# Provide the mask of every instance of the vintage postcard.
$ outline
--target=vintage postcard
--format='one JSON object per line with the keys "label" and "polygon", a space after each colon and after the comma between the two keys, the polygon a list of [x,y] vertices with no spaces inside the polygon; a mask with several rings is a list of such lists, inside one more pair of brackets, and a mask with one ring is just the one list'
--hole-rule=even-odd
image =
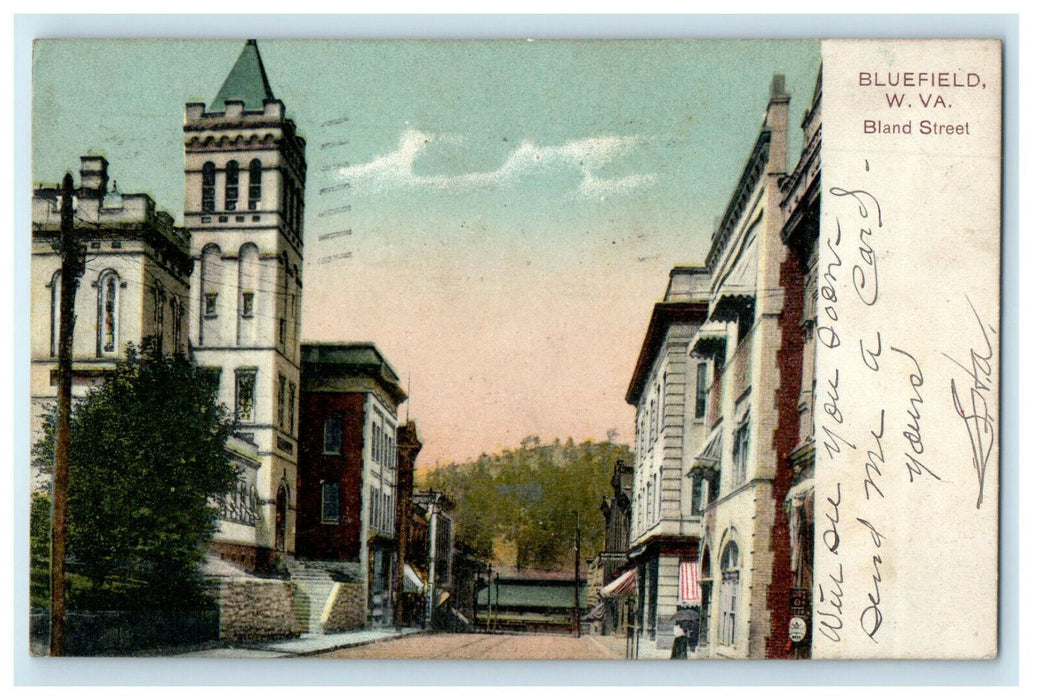
{"label": "vintage postcard", "polygon": [[989,659],[997,655],[1003,45],[998,40],[918,41],[717,40],[359,41],[257,40],[37,40],[33,53],[30,332],[30,649],[35,656],[318,656],[336,659]]}

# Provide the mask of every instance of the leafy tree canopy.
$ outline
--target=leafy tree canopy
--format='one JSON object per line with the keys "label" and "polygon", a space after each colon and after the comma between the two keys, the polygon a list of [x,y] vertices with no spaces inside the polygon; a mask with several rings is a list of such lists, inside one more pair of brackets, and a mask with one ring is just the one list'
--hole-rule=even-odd
{"label": "leafy tree canopy", "polygon": [[522,440],[520,448],[493,455],[484,455],[472,462],[443,465],[425,475],[423,487],[446,492],[456,503],[455,515],[459,537],[471,544],[483,556],[496,556],[499,564],[527,568],[556,569],[572,567],[576,515],[582,531],[582,560],[595,556],[604,546],[605,521],[599,507],[603,497],[612,493],[611,480],[615,463],[619,460],[631,463],[633,457],[629,447],[608,442],[584,442],[577,444],[571,439],[544,444],[535,436]]}
{"label": "leafy tree canopy", "polygon": [[[199,602],[203,585],[198,570],[216,523],[215,499],[230,491],[237,476],[224,448],[234,426],[225,408],[217,403],[212,378],[182,355],[163,356],[150,352],[148,344],[138,350],[128,346],[126,356],[85,399],[75,404],[72,416],[69,467],[68,535],[69,571],[88,582],[82,589],[70,591],[69,608],[179,607]],[[40,465],[53,465],[54,417],[46,423],[44,435],[34,448],[34,457]]]}

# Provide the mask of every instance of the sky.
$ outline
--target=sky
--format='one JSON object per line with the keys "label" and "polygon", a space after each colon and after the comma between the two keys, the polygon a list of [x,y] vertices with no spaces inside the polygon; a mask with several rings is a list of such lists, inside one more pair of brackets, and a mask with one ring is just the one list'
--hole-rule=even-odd
{"label": "sky", "polygon": [[[817,41],[339,41],[259,40],[259,48],[272,89],[307,142],[308,179],[305,193],[303,335],[305,341],[372,341],[382,350],[411,392],[399,415],[415,419],[425,444],[418,461],[423,467],[517,446],[525,436],[603,440],[613,430],[620,442],[632,444],[634,412],[623,400],[654,305],[663,295],[672,265],[701,263],[761,125],[773,74],[784,73],[791,98],[789,168],[798,157],[801,120],[820,66]],[[103,153],[122,192],[147,192],[182,222],[184,103],[213,100],[244,41],[53,40],[36,42],[33,63],[33,181],[57,182],[88,153]]]}

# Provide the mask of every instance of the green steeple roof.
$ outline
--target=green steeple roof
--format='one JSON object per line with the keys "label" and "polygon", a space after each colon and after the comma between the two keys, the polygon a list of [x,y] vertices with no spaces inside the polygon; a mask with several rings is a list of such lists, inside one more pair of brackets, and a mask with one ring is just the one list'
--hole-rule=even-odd
{"label": "green steeple roof", "polygon": [[255,40],[248,40],[237,60],[209,108],[209,112],[224,112],[225,102],[229,100],[244,102],[244,109],[251,111],[262,111],[264,101],[275,99],[268,80]]}

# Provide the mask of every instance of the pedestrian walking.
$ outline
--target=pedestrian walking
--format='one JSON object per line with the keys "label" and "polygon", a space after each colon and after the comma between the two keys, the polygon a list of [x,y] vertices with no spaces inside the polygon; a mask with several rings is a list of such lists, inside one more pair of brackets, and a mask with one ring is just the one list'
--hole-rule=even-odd
{"label": "pedestrian walking", "polygon": [[673,627],[673,633],[674,639],[670,658],[675,659],[688,659],[688,644],[686,632],[680,624],[676,623]]}

